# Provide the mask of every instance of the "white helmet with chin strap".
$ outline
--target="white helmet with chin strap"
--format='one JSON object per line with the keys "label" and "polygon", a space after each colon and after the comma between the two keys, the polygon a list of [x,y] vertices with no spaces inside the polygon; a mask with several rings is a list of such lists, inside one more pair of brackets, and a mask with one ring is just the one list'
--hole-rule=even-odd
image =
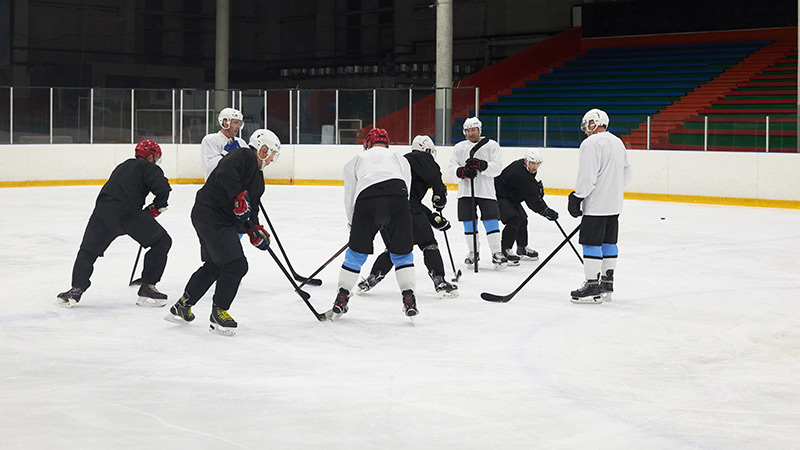
{"label": "white helmet with chin strap", "polygon": [[258,129],[250,136],[249,146],[255,150],[257,154],[262,148],[266,146],[268,150],[267,156],[264,160],[274,153],[275,155],[273,161],[277,160],[280,154],[280,150],[281,144],[279,139],[275,133],[267,129]]}
{"label": "white helmet with chin strap", "polygon": [[[607,114],[603,111],[595,108],[590,110],[586,112],[581,122],[581,131],[585,133],[587,129],[593,133],[599,127],[603,127],[607,128],[609,124],[609,118]],[[593,126],[590,126],[590,122],[594,124]]]}
{"label": "white helmet with chin strap", "polygon": [[434,143],[430,137],[426,135],[417,135],[413,140],[411,146],[412,151],[416,151],[429,152],[435,159],[437,151]]}
{"label": "white helmet with chin strap", "polygon": [[482,124],[480,120],[476,117],[470,117],[472,118],[468,118],[464,121],[463,128],[464,135],[466,136],[466,130],[473,128],[477,128],[482,131]]}
{"label": "white helmet with chin strap", "polygon": [[[244,126],[243,117],[242,113],[238,110],[233,108],[225,108],[219,113],[218,120],[219,124],[222,129],[229,129],[231,120],[237,120],[242,121],[242,125],[240,126],[240,130],[243,130]],[[227,119],[227,127],[225,122]]]}
{"label": "white helmet with chin strap", "polygon": [[530,148],[526,150],[525,157],[526,162],[543,163],[543,158],[541,152],[539,148]]}

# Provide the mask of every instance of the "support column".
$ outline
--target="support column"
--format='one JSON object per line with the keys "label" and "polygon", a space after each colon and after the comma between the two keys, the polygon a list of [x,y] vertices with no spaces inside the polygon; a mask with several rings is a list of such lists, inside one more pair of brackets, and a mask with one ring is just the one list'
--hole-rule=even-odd
{"label": "support column", "polygon": [[214,112],[211,114],[214,118],[218,112],[223,108],[229,106],[229,98],[226,92],[229,86],[229,53],[230,31],[230,0],[217,0],[216,5],[216,30],[215,79]]}
{"label": "support column", "polygon": [[437,0],[436,5],[436,94],[435,100],[436,116],[436,144],[445,145],[451,143],[452,97],[452,66],[453,44],[453,0]]}

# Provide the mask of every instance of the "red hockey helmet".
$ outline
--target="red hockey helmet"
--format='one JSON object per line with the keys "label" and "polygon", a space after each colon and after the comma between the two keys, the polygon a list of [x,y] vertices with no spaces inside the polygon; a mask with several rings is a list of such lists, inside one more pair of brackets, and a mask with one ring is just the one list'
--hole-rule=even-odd
{"label": "red hockey helmet", "polygon": [[145,158],[150,155],[154,155],[156,163],[162,158],[162,152],[160,146],[155,142],[151,140],[142,140],[137,144],[135,152],[135,156]]}
{"label": "red hockey helmet", "polygon": [[389,137],[388,133],[385,129],[379,128],[372,128],[368,133],[364,141],[364,149],[367,150],[374,146],[377,143],[382,143],[389,147]]}

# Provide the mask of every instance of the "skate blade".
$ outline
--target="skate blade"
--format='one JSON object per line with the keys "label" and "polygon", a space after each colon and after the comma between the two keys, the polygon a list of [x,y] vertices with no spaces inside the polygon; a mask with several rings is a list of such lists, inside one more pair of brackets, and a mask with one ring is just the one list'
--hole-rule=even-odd
{"label": "skate blade", "polygon": [[165,317],[164,315],[164,320],[170,322],[180,324],[185,324],[190,322],[185,320],[180,316],[176,315],[171,314],[173,313],[168,313]]}
{"label": "skate blade", "polygon": [[140,296],[135,303],[139,306],[148,307],[164,307],[167,303],[167,301],[163,299],[157,299]]}
{"label": "skate blade", "polygon": [[612,293],[605,293],[601,294],[601,297],[604,302],[612,302]]}
{"label": "skate blade", "polygon": [[506,269],[507,265],[499,264],[495,264],[494,266],[494,270],[497,271],[501,271]]}
{"label": "skate blade", "polygon": [[437,292],[438,296],[441,298],[451,298],[458,297],[459,293],[458,290],[453,290],[451,291],[443,291]]}
{"label": "skate blade", "polygon": [[209,327],[209,333],[216,334],[224,336],[235,336],[237,329],[233,328],[223,327],[217,324],[211,323]]}
{"label": "skate blade", "polygon": [[520,262],[519,261],[511,262],[509,261],[507,264],[507,266],[513,267],[520,266]]}
{"label": "skate blade", "polygon": [[57,298],[55,304],[58,306],[66,308],[70,308],[74,307],[77,303],[77,301],[73,299],[67,299]]}
{"label": "skate blade", "polygon": [[572,297],[570,301],[575,304],[599,304],[603,303],[603,300],[601,296],[597,296],[595,297],[573,298]]}
{"label": "skate blade", "polygon": [[533,257],[517,255],[520,256],[520,259],[526,261],[537,261],[540,259],[537,257]]}

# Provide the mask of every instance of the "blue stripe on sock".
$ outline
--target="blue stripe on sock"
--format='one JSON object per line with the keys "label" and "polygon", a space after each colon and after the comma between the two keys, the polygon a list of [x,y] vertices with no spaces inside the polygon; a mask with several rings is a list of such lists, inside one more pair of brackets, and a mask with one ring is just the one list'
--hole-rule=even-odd
{"label": "blue stripe on sock", "polygon": [[473,234],[474,232],[473,221],[464,221],[466,222],[462,222],[464,228],[465,234]]}
{"label": "blue stripe on sock", "polygon": [[356,252],[349,248],[348,248],[346,252],[344,261],[342,266],[352,271],[356,272],[360,272],[361,268],[367,259],[368,255],[361,253]]}
{"label": "blue stripe on sock", "polygon": [[603,255],[602,246],[593,246],[583,245],[583,253],[584,257],[594,259],[602,259]]}
{"label": "blue stripe on sock", "polygon": [[390,257],[396,269],[397,270],[405,266],[413,266],[413,253],[404,254],[402,255],[390,253]]}
{"label": "blue stripe on sock", "polygon": [[606,243],[602,244],[602,255],[607,258],[610,257],[617,257],[618,255],[618,248],[617,244],[604,244]]}
{"label": "blue stripe on sock", "polygon": [[499,230],[499,221],[496,219],[492,219],[490,220],[485,220],[483,221],[484,227],[487,233],[488,234],[492,232],[500,231]]}

